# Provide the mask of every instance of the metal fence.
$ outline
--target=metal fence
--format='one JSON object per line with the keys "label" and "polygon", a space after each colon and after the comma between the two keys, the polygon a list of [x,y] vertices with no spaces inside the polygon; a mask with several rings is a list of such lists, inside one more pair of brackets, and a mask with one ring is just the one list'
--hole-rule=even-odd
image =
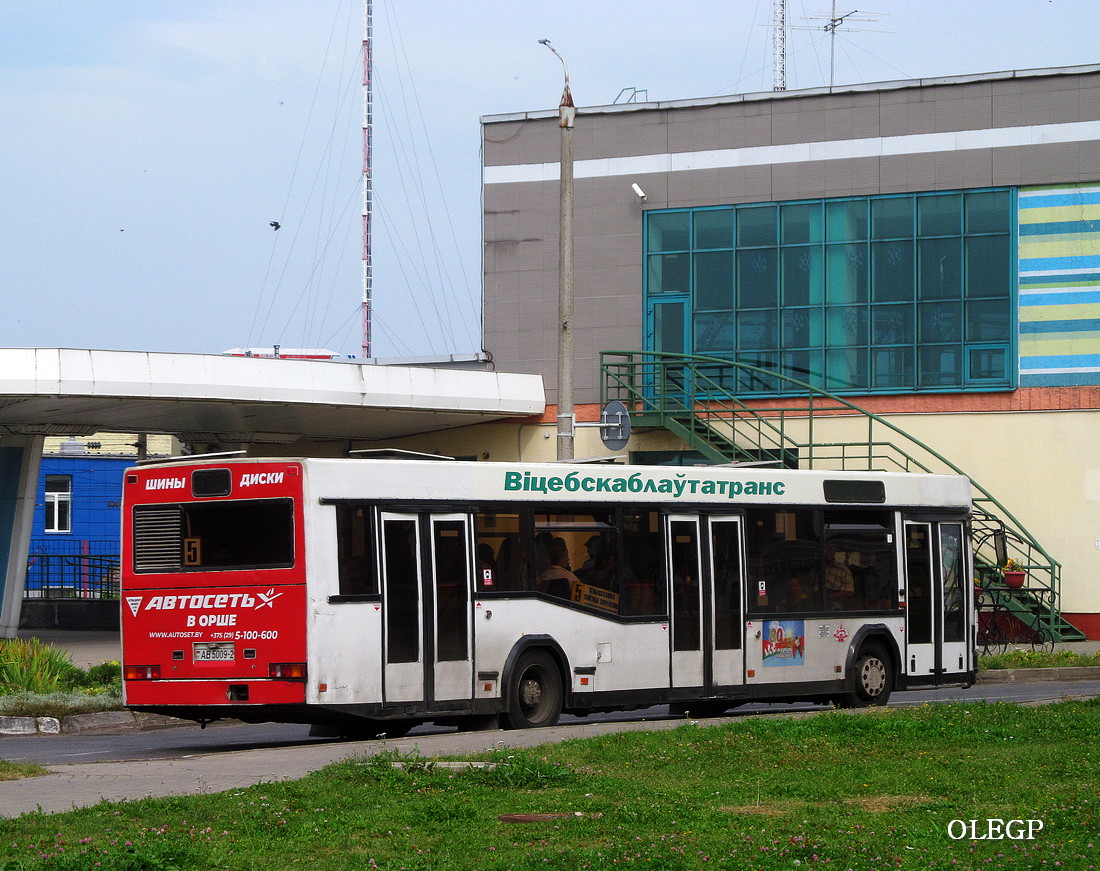
{"label": "metal fence", "polygon": [[120,560],[118,555],[60,554],[38,554],[30,554],[28,559],[27,576],[23,595],[24,599],[58,598],[77,599],[117,599],[119,595],[119,570]]}

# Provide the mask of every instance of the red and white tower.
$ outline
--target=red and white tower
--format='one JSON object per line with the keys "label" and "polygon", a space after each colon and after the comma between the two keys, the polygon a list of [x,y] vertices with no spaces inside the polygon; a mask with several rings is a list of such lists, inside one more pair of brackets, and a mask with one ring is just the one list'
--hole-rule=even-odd
{"label": "red and white tower", "polygon": [[362,357],[367,360],[372,354],[372,223],[373,201],[372,178],[372,125],[373,121],[372,68],[372,0],[364,0],[364,24],[362,48],[363,64],[363,120],[362,209],[362,298],[361,306],[362,320]]}

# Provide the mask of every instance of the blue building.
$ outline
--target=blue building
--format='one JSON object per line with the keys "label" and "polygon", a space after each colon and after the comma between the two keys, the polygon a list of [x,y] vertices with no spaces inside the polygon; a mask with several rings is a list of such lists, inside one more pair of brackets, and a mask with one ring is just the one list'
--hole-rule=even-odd
{"label": "blue building", "polygon": [[101,598],[117,595],[118,564],[120,549],[120,507],[124,469],[135,462],[134,456],[86,453],[84,443],[71,439],[61,445],[60,453],[48,453],[43,456],[29,553],[25,597]]}

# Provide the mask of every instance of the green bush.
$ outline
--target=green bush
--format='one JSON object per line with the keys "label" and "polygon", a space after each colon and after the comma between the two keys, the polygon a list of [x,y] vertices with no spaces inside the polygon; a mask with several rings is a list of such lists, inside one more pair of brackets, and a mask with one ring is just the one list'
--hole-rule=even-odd
{"label": "green bush", "polygon": [[74,664],[67,653],[36,639],[22,640],[0,640],[0,716],[59,717],[121,709],[121,671],[119,662],[104,662],[85,671]]}
{"label": "green bush", "polygon": [[120,695],[122,686],[121,665],[119,661],[106,661],[88,668],[87,675],[90,689],[94,692],[112,692]]}
{"label": "green bush", "polygon": [[18,692],[49,693],[64,689],[74,689],[88,685],[87,673],[73,664],[70,655],[50,645],[43,644],[37,639],[11,639],[0,641],[0,693],[7,694]]}
{"label": "green bush", "polygon": [[86,671],[75,665],[67,653],[37,639],[19,640],[0,640],[0,714],[11,716],[48,716],[67,715],[119,708],[122,687],[120,662],[108,661],[91,667]]}

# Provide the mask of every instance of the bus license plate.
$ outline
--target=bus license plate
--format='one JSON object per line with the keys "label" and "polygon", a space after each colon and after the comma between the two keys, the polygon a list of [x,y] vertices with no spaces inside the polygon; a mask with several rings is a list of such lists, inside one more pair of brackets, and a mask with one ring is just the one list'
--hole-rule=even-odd
{"label": "bus license plate", "polygon": [[195,642],[193,646],[193,661],[198,662],[216,662],[233,661],[235,657],[234,642]]}

